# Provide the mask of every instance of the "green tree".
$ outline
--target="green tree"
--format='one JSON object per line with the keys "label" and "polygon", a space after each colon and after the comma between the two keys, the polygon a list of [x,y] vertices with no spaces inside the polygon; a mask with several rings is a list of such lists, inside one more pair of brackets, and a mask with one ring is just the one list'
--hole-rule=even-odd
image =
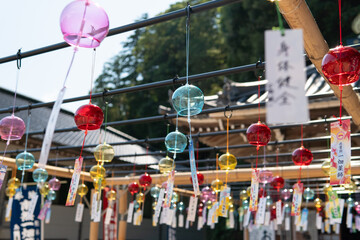
{"label": "green tree", "polygon": [[[185,44],[185,34],[186,18],[181,18],[135,31],[124,45],[124,50],[104,66],[103,72],[96,81],[95,85],[96,91],[101,91],[105,88],[112,89],[131,86],[159,81],[167,79],[171,79],[177,75],[185,76],[186,57]],[[224,56],[222,52],[222,38],[220,32],[218,11],[214,9],[191,16],[190,45],[190,62],[189,73],[194,74],[224,68]],[[159,105],[171,106],[169,102],[168,90],[174,87],[170,87],[123,94],[113,97],[112,105],[109,111],[109,121],[127,119],[131,119],[157,115]],[[118,129],[140,138],[164,136],[166,128],[164,123],[152,123],[148,124],[122,126]],[[222,84],[221,77],[203,82],[196,83],[206,95],[213,94],[221,88]],[[180,9],[185,9],[187,3],[179,2],[171,6],[166,12],[170,12]],[[203,1],[197,0],[190,3],[192,6]]]}

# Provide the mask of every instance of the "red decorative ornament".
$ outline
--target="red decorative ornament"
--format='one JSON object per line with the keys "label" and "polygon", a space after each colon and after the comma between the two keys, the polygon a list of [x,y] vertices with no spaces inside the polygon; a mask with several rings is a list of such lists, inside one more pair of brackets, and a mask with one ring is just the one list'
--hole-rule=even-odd
{"label": "red decorative ornament", "polygon": [[201,201],[198,205],[198,215],[199,217],[202,216],[204,205]]}
{"label": "red decorative ornament", "polygon": [[[197,176],[199,185],[202,185],[204,182],[204,175],[202,173],[198,172],[197,171]],[[190,177],[190,180],[192,184],[192,177]]]}
{"label": "red decorative ornament", "polygon": [[150,175],[146,173],[144,174],[142,174],[139,179],[139,184],[143,187],[145,188],[151,185],[152,181],[152,179]]}
{"label": "red decorative ornament", "polygon": [[254,145],[258,147],[267,145],[271,138],[271,132],[268,126],[264,124],[263,125],[260,121],[257,123],[251,124],[248,128],[246,132],[247,136],[247,141],[248,139],[249,144]]}
{"label": "red decorative ornament", "polygon": [[103,112],[100,107],[97,106],[92,104],[87,104],[78,108],[76,112],[75,111],[75,115],[74,119],[77,126],[80,130],[96,130],[100,128],[102,124],[104,119],[104,115]]}
{"label": "red decorative ornament", "polygon": [[313,156],[310,150],[307,149],[302,146],[293,151],[292,155],[292,159],[295,165],[300,166],[305,166],[309,165],[312,161],[313,160]]}
{"label": "red decorative ornament", "polygon": [[359,79],[360,71],[360,54],[357,50],[353,48],[340,45],[340,46],[330,50],[324,57],[322,61],[322,71],[324,75],[329,81],[332,84],[340,86],[348,85],[355,82]]}
{"label": "red decorative ornament", "polygon": [[129,192],[133,195],[139,192],[139,184],[137,182],[133,182],[129,184],[128,187]]}
{"label": "red decorative ornament", "polygon": [[258,198],[265,197],[267,196],[267,194],[266,190],[263,190],[265,189],[261,187],[258,192]]}
{"label": "red decorative ornament", "polygon": [[281,177],[280,176],[276,176],[276,178],[275,176],[270,184],[271,186],[279,192],[280,189],[284,187],[284,179]]}

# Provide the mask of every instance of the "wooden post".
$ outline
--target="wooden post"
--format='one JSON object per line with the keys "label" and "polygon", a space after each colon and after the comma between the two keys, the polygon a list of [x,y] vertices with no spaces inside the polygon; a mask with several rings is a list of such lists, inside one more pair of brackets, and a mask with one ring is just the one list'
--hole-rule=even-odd
{"label": "wooden post", "polygon": [[[89,240],[98,240],[99,223],[100,222],[96,222],[90,221],[90,225]],[[92,207],[92,202],[93,196],[95,192],[95,189],[92,189],[91,192],[91,200],[90,204]]]}
{"label": "wooden post", "polygon": [[127,222],[125,217],[127,212],[127,190],[120,190],[119,193],[120,197],[119,198],[119,211],[120,217],[118,231],[118,240],[125,240],[126,238],[126,234]]}
{"label": "wooden post", "polygon": [[[322,60],[325,54],[328,52],[329,48],[319,29],[305,0],[283,0],[279,2],[280,11],[291,28],[295,29],[299,28],[303,30],[304,43],[304,47],[308,57],[315,66],[318,72],[328,81],[322,74],[321,65]],[[360,102],[358,96],[353,90],[352,86],[344,86],[342,95],[343,105],[346,110],[352,117],[354,123],[359,126],[360,124]],[[339,87],[331,84],[329,84],[338,99],[340,95]]]}

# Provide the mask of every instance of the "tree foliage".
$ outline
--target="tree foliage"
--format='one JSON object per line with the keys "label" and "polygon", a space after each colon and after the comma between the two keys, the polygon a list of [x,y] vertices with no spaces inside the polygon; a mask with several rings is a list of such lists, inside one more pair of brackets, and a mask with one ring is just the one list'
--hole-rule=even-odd
{"label": "tree foliage", "polygon": [[[194,74],[252,63],[264,58],[264,31],[278,25],[278,21],[274,4],[267,1],[244,0],[221,8],[191,15],[190,46],[190,61],[189,74]],[[186,18],[180,18],[134,31],[124,45],[124,50],[104,65],[103,72],[96,81],[95,85],[96,91],[103,91],[104,88],[113,89],[132,86],[170,79],[177,75],[185,77],[185,34]],[[159,105],[171,107],[168,92],[178,86],[154,89],[113,96],[108,116],[109,121],[139,118],[157,115]],[[307,2],[325,38],[331,47],[336,46],[339,42],[338,13],[336,0],[308,0]],[[165,136],[165,123],[151,123],[149,124],[120,126],[119,129],[138,138]],[[360,5],[357,0],[343,1],[342,19],[343,23],[343,39],[354,37],[351,28],[351,21],[360,11]],[[223,84],[223,77],[206,80],[196,83],[203,91],[205,95],[210,95],[220,90]],[[238,81],[249,81],[256,80],[253,73],[230,75],[230,79]],[[185,8],[187,3],[183,1],[170,6],[166,13]],[[194,0],[189,3],[194,6],[206,0]],[[102,106],[102,100],[96,103]]]}

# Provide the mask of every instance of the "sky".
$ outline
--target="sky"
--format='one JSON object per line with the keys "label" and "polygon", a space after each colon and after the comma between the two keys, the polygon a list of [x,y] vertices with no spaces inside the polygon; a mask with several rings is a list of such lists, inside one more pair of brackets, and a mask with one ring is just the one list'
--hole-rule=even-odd
{"label": "sky", "polygon": [[[0,44],[0,58],[16,54],[19,48],[24,52],[64,41],[59,22],[62,9],[72,1],[58,0],[54,1],[44,0],[17,0],[2,2],[0,10],[0,25],[2,30]],[[73,47],[68,48],[23,59],[18,86],[18,93],[45,102],[55,100],[64,80],[73,52]],[[132,23],[146,13],[152,17],[166,10],[172,4],[180,0],[134,0],[130,1],[118,0],[114,1],[104,0],[95,1],[107,12],[110,23],[110,29]],[[92,55],[92,50],[83,48],[78,51],[67,82],[66,98],[81,96],[88,94],[90,86]],[[122,44],[132,32],[128,32],[106,38],[97,49],[96,55],[95,78],[101,73],[104,64],[122,50]],[[0,64],[0,87],[14,91],[15,87],[17,69],[15,61],[7,63]],[[89,101],[78,101],[78,102],[63,104],[62,108],[75,112],[77,108]]]}

